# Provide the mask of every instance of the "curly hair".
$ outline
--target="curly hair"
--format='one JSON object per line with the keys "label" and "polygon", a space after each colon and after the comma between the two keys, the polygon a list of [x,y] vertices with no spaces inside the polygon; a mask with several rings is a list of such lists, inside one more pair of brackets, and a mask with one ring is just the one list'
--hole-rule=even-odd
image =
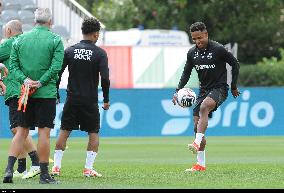
{"label": "curly hair", "polygon": [[193,23],[190,27],[190,32],[202,31],[201,32],[207,31],[206,26],[203,22],[197,22]]}
{"label": "curly hair", "polygon": [[85,18],[83,21],[81,29],[83,34],[85,35],[88,34],[95,32],[99,32],[101,27],[100,24],[100,23],[96,18],[92,17],[90,18]]}

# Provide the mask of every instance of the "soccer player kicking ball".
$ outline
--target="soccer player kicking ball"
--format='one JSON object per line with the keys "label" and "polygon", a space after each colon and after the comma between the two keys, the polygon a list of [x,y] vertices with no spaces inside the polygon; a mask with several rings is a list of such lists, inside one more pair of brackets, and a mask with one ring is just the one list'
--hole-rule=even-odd
{"label": "soccer player kicking ball", "polygon": [[[99,74],[101,77],[101,83],[104,100],[104,110],[109,110],[109,91],[110,83],[109,76],[108,59],[105,51],[95,45],[99,37],[100,25],[99,21],[94,18],[85,18],[81,27],[83,36],[83,40],[79,43],[66,49],[65,51],[64,60],[61,72],[59,75],[60,78],[68,65],[69,75],[67,90],[67,98],[63,110],[60,133],[56,143],[56,146],[54,154],[54,165],[52,169],[52,175],[60,175],[61,163],[66,146],[66,142],[72,131],[79,128],[89,134],[89,140],[87,149],[86,162],[85,167],[82,174],[87,177],[102,177],[93,167],[98,152],[99,142],[100,116],[98,105],[98,94]],[[57,85],[59,85],[60,79]]]}
{"label": "soccer player kicking ball", "polygon": [[[236,58],[231,53],[227,51],[223,45],[209,39],[207,30],[205,24],[201,22],[193,23],[190,28],[191,37],[196,46],[190,49],[187,55],[187,61],[177,89],[176,92],[184,87],[187,83],[190,77],[193,68],[194,66],[198,74],[200,85],[200,89],[196,104],[193,110],[195,139],[192,144],[188,145],[189,150],[196,154],[197,154],[197,164],[193,165],[192,168],[185,170],[190,172],[199,171],[206,171],[205,158],[205,149],[206,143],[205,134],[208,124],[208,119],[212,117],[212,112],[216,111],[219,106],[227,99],[229,87],[227,83],[227,76],[226,63],[232,66],[232,75],[231,92],[234,97],[238,97],[240,93],[237,87],[237,83],[239,71],[239,64]],[[173,104],[176,105],[177,101],[176,94],[173,95]]]}

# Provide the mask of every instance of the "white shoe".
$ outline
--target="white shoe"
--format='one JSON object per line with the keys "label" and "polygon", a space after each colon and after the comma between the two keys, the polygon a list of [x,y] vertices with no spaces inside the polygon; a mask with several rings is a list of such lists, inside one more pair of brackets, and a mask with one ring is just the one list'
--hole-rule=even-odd
{"label": "white shoe", "polygon": [[28,173],[26,172],[28,171],[25,171],[21,173],[17,172],[19,171],[17,170],[13,173],[13,177],[17,178],[21,178]]}
{"label": "white shoe", "polygon": [[28,173],[21,178],[23,179],[27,179],[32,178],[39,174],[40,174],[40,166],[31,166],[30,170],[27,172]]}
{"label": "white shoe", "polygon": [[83,171],[83,175],[87,177],[102,177],[102,175],[97,172],[93,169],[84,169]]}

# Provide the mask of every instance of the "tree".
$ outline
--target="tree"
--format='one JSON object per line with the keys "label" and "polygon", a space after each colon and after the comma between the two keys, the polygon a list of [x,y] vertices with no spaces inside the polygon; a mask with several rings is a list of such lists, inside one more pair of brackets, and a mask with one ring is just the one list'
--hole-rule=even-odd
{"label": "tree", "polygon": [[199,10],[194,12],[190,11],[186,13],[190,23],[199,20],[203,20],[207,25],[210,34],[212,38],[222,43],[235,42],[239,43],[239,55],[238,57],[241,62],[252,63],[259,61],[264,57],[279,56],[279,52],[278,51],[280,47],[284,47],[284,39],[282,38],[284,31],[283,20],[281,20],[281,9],[283,9],[283,1],[273,0],[265,1],[267,0],[241,0],[237,1],[233,0],[211,0],[210,3],[204,4],[201,7],[199,3],[191,3],[191,10]]}
{"label": "tree", "polygon": [[235,42],[239,44],[238,59],[243,63],[255,63],[259,61],[264,57],[279,56],[279,48],[284,47],[284,2],[277,0],[197,0],[143,0],[78,0],[81,4],[87,6],[89,10],[105,24],[108,30],[123,30],[136,27],[142,25],[147,29],[171,29],[174,27],[186,31],[191,23],[198,21],[203,21],[207,26],[211,38],[221,43],[225,44],[231,42]]}
{"label": "tree", "polygon": [[94,5],[99,1],[95,0],[77,0],[78,3],[90,12],[92,12],[92,6]]}
{"label": "tree", "polygon": [[155,28],[158,29],[171,29],[176,26],[177,27],[185,25],[185,20],[176,21],[176,17],[177,19],[187,3],[187,0],[154,0],[156,1],[148,0],[144,1],[138,0],[98,0],[95,7],[93,3],[93,12],[101,21],[107,25],[108,30],[120,30],[132,28],[142,25],[146,28],[151,29]]}
{"label": "tree", "polygon": [[138,14],[138,9],[135,5],[132,0],[99,0],[95,6],[93,5],[93,12],[96,17],[100,18],[103,23],[107,26],[107,30],[120,30],[132,28],[137,19],[138,20],[139,15]]}

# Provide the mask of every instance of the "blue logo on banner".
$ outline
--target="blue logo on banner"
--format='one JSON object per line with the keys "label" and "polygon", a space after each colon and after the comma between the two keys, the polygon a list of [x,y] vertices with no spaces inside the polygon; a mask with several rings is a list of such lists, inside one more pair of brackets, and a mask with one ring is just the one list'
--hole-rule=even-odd
{"label": "blue logo on banner", "polygon": [[[123,90],[111,89],[110,95],[111,103],[110,109],[107,112],[100,108],[100,116],[101,125],[100,136],[107,136],[186,136],[193,135],[193,129],[194,125],[193,120],[192,108],[183,108],[173,105],[171,100],[173,92],[173,89],[139,89]],[[237,100],[230,96],[213,115],[208,124],[207,135],[224,136],[233,135],[284,135],[283,125],[284,109],[282,106],[283,103],[278,96],[282,96],[284,89],[280,88],[246,88],[241,92],[243,93]],[[8,109],[4,105],[3,99],[1,99],[0,137],[12,137],[9,130]],[[60,124],[64,103],[57,104],[57,112],[55,120],[55,128],[51,131],[51,136],[55,137],[59,134]],[[86,136],[86,132],[74,131],[71,136]],[[99,103],[100,107],[103,105],[102,91],[99,94]],[[66,96],[65,90],[60,90],[60,95],[63,100]],[[31,131],[31,135],[37,136],[37,130]]]}

